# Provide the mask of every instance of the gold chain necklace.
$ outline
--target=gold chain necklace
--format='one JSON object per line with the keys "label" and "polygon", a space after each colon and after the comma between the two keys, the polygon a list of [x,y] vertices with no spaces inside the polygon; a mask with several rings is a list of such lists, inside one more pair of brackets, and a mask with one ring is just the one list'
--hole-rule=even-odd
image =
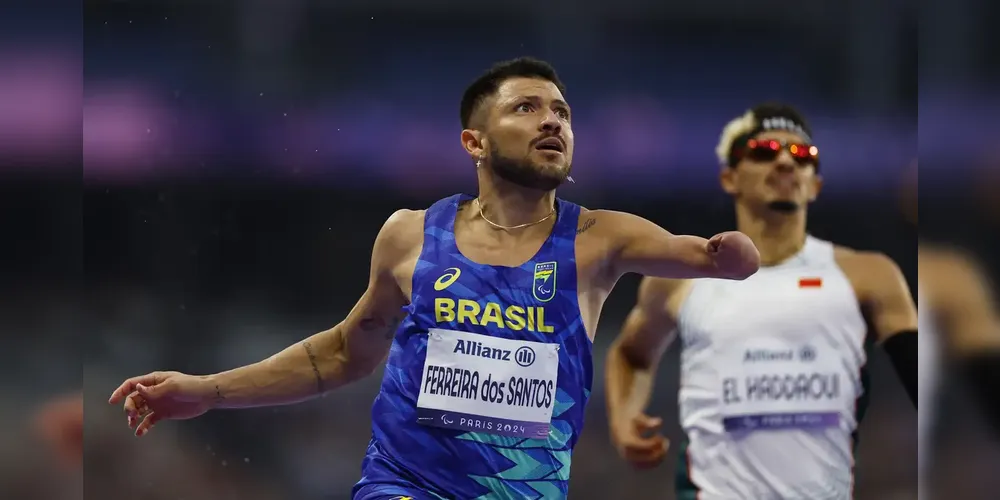
{"label": "gold chain necklace", "polygon": [[494,222],[487,218],[484,213],[482,204],[478,197],[475,200],[479,209],[479,214],[483,220],[492,226],[502,230],[509,231],[523,228],[539,224],[551,218],[555,213],[555,207],[553,207],[552,211],[542,218],[536,221],[512,226],[505,226]]}

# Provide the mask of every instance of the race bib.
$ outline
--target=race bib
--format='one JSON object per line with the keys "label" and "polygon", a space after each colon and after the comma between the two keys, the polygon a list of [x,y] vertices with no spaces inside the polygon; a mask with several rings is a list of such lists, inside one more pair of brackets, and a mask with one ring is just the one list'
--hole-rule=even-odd
{"label": "race bib", "polygon": [[832,350],[820,351],[813,346],[805,344],[794,344],[778,339],[760,339],[726,350],[721,362],[720,373],[720,387],[723,423],[727,432],[741,432],[774,429],[814,429],[839,426],[841,411],[853,405],[852,380]]}
{"label": "race bib", "polygon": [[428,337],[427,352],[417,404],[418,423],[432,426],[516,437],[544,439],[548,436],[557,386],[559,345],[507,339],[444,329],[430,329]]}

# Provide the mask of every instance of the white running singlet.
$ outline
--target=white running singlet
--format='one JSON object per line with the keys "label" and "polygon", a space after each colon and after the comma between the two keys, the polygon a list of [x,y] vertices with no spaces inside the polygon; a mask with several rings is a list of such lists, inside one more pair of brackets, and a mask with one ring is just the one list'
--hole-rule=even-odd
{"label": "white running singlet", "polygon": [[929,495],[926,477],[929,472],[932,450],[932,430],[934,422],[941,363],[941,347],[932,313],[924,301],[922,290],[918,289],[918,406],[917,410],[918,424],[918,498],[923,499]]}
{"label": "white running singlet", "polygon": [[678,326],[683,345],[679,401],[682,426],[687,435],[678,482],[679,499],[699,500],[849,500],[853,495],[854,433],[865,407],[862,371],[867,361],[866,346],[867,329],[854,288],[835,261],[833,244],[809,236],[802,251],[778,266],[763,267],[746,281],[695,279],[679,313]]}

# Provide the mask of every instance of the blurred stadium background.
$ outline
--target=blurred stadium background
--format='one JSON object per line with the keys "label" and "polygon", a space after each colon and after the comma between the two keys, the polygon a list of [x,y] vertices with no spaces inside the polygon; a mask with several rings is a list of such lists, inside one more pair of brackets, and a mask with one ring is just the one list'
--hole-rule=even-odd
{"label": "blurred stadium background", "polygon": [[[0,352],[6,367],[31,378],[7,377],[2,386],[9,441],[0,460],[3,498],[82,498],[107,499],[344,499],[358,476],[379,376],[316,402],[288,408],[213,413],[192,422],[163,424],[141,443],[130,436],[119,410],[103,403],[121,378],[159,368],[206,373],[257,360],[344,317],[365,286],[370,246],[383,220],[396,208],[421,208],[453,191],[475,191],[473,168],[458,146],[458,101],[465,84],[496,60],[531,54],[553,62],[568,86],[578,142],[574,178],[560,194],[588,206],[634,211],[676,232],[705,235],[733,227],[730,204],[717,187],[713,148],[724,123],[758,101],[776,99],[796,104],[809,116],[823,159],[826,190],[811,211],[811,233],[853,247],[883,251],[900,263],[916,292],[916,229],[902,217],[900,185],[920,145],[922,235],[973,246],[991,267],[1000,249],[992,240],[988,173],[999,152],[992,144],[1000,107],[997,89],[998,31],[987,29],[998,6],[986,0],[952,0],[943,6],[921,4],[919,37],[917,4],[903,1],[647,0],[474,3],[439,0],[132,1],[85,0],[81,53],[75,14],[62,15],[40,30],[8,17],[0,59],[0,146],[4,179],[0,207],[13,236],[2,252],[9,269],[2,318],[10,348]],[[862,429],[856,493],[859,499],[915,499],[917,443],[913,410],[880,353],[873,358],[874,403]],[[993,498],[1000,487],[995,439],[984,433],[958,382],[950,384],[939,434],[942,460],[934,478],[946,498]],[[571,499],[672,498],[673,463],[639,474],[622,465],[609,443],[604,419],[602,380],[597,376],[587,426],[574,457]],[[64,483],[48,455],[23,428],[23,416],[49,396],[77,388],[85,356],[86,474]],[[633,301],[637,277],[623,279],[605,310],[595,352],[596,367]],[[676,438],[677,363],[667,361],[662,371],[653,412],[665,416]],[[24,7],[23,18],[55,17],[40,5]],[[81,144],[84,192],[78,193]]]}

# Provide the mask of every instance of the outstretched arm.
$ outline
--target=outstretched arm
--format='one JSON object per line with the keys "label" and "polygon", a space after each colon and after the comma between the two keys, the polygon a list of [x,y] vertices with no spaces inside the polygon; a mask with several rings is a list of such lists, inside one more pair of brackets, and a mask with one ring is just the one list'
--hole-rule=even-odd
{"label": "outstretched arm", "polygon": [[717,278],[742,280],[755,273],[759,267],[760,258],[756,248],[748,237],[738,232],[725,232],[708,239],[695,236],[674,235],[657,225],[641,217],[628,213],[609,211],[591,211],[591,215],[598,221],[594,228],[602,227],[598,234],[609,238],[612,264],[617,276],[631,272],[654,277],[681,279],[688,278]]}
{"label": "outstretched arm", "polygon": [[665,455],[668,443],[662,435],[647,436],[649,432],[657,430],[662,423],[660,419],[647,416],[644,412],[650,401],[656,373],[661,357],[675,338],[676,325],[668,306],[671,294],[678,288],[681,282],[647,277],[640,284],[637,302],[628,316],[625,324],[609,351],[605,368],[606,390],[606,401],[611,435],[622,457],[634,465],[643,468],[657,465]]}
{"label": "outstretched arm", "polygon": [[217,408],[237,408],[289,404],[310,399],[371,374],[386,357],[397,326],[404,316],[402,309],[408,302],[398,285],[394,273],[412,247],[413,242],[407,241],[414,225],[420,228],[418,212],[399,211],[389,218],[378,235],[373,249],[368,287],[358,302],[342,322],[330,329],[316,334],[260,362],[205,377],[215,394]]}

